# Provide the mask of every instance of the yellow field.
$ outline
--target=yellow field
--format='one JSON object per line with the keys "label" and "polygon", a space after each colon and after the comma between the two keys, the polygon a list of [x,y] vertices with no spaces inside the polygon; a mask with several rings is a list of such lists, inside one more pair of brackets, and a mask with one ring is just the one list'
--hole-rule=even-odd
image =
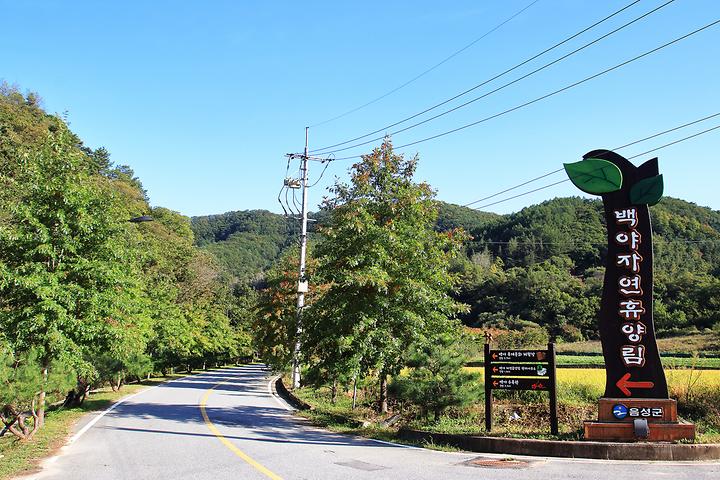
{"label": "yellow field", "polygon": [[[670,390],[684,390],[689,386],[694,388],[713,387],[720,387],[720,370],[699,370],[677,369],[666,370],[666,375]],[[603,388],[605,380],[605,371],[602,369],[557,369],[558,383],[579,384]],[[467,370],[483,374],[483,367],[466,367]]]}

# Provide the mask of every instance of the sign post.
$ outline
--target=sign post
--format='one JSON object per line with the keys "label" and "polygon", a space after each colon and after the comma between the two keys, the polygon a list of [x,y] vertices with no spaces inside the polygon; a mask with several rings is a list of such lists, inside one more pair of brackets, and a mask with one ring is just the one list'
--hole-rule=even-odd
{"label": "sign post", "polygon": [[547,350],[491,350],[491,343],[485,343],[485,425],[488,432],[492,432],[492,390],[519,390],[548,391],[550,396],[550,406],[551,434],[558,435],[555,357],[555,345],[550,343]]}
{"label": "sign post", "polygon": [[[599,422],[585,422],[585,438],[599,440],[628,440],[646,438],[653,440],[673,440],[694,438],[694,425],[677,423],[675,402],[669,398],[667,384],[656,341],[653,318],[653,263],[652,232],[649,207],[659,202],[663,192],[663,178],[658,169],[658,159],[654,158],[637,167],[623,157],[609,150],[595,150],[585,154],[582,161],[565,165],[565,169],[571,181],[582,191],[602,196],[604,206],[608,244],[604,282],[599,317],[599,330],[606,370],[606,382],[605,393],[599,404]],[[634,424],[636,419],[657,422],[644,438],[639,432],[648,430],[645,425],[641,428]],[[668,411],[668,416],[639,415],[635,418],[623,411],[653,412]],[[609,417],[609,411],[618,411],[617,415]]]}

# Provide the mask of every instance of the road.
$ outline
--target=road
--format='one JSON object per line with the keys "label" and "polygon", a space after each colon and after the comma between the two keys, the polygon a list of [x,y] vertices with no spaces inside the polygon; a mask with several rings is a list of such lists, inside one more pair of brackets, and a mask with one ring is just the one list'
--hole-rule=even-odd
{"label": "road", "polygon": [[614,480],[646,478],[693,479],[720,478],[720,463],[688,464],[622,462],[514,457],[527,462],[514,469],[472,466],[469,462],[480,457],[494,461],[503,457],[497,455],[433,451],[393,445],[365,439],[337,434],[313,427],[292,415],[287,406],[270,392],[268,373],[261,365],[251,365],[186,377],[141,392],[122,403],[97,421],[32,478],[72,480],[247,479],[374,479],[508,479],[610,479]]}

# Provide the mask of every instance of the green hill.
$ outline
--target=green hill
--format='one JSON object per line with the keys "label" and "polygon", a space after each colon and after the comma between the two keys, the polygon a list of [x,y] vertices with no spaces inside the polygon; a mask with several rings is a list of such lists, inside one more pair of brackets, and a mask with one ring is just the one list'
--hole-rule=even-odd
{"label": "green hill", "polygon": [[[298,220],[264,210],[235,211],[216,215],[192,217],[192,224],[196,244],[213,253],[224,267],[241,282],[253,282],[259,280],[263,272],[278,258],[285,248],[296,244],[300,226]],[[455,205],[439,202],[439,215],[437,227],[440,231],[459,227],[467,229],[482,227],[499,216],[495,214],[483,212]],[[323,212],[310,213],[309,230],[311,234],[315,232],[317,225],[321,225],[326,217]]]}
{"label": "green hill", "polygon": [[[467,258],[460,259],[455,268],[463,278],[455,296],[469,306],[469,311],[460,318],[468,325],[520,329],[541,327],[554,338],[574,341],[596,338],[596,316],[601,290],[606,241],[602,203],[598,200],[571,197],[553,199],[508,215],[498,215],[438,201],[439,215],[436,228],[441,231],[461,227],[473,235],[467,246]],[[656,323],[659,334],[691,333],[720,327],[720,212],[678,199],[666,198],[650,210],[654,227]],[[257,283],[285,249],[296,246],[299,221],[266,211],[255,210],[192,218],[197,244],[214,254],[222,265],[241,282]],[[324,216],[316,213],[317,222],[310,223],[311,232],[323,222]]]}

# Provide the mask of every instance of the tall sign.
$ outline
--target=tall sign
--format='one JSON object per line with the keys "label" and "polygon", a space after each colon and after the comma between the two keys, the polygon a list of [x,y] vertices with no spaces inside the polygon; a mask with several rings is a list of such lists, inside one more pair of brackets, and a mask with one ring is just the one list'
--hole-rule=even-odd
{"label": "tall sign", "polygon": [[664,441],[694,438],[694,425],[678,423],[675,401],[670,399],[657,345],[653,319],[653,261],[652,232],[649,207],[659,202],[664,190],[663,177],[659,174],[657,157],[649,160],[637,167],[617,153],[607,150],[595,150],[586,154],[580,162],[565,164],[565,169],[571,181],[582,191],[602,196],[607,230],[608,247],[604,283],[599,316],[599,329],[606,371],[605,393],[599,404],[599,417],[597,422],[585,422],[585,437],[589,439],[608,440],[647,439]]}
{"label": "tall sign", "polygon": [[648,206],[658,203],[663,193],[663,177],[659,174],[657,158],[652,159],[637,167],[620,155],[608,150],[595,150],[585,155],[582,161],[565,165],[565,169],[572,182],[586,193],[602,195],[607,229],[608,247],[604,284],[599,317],[599,329],[606,369],[605,397],[618,398],[668,398],[667,385],[656,342],[653,319],[653,256],[651,223]]}

